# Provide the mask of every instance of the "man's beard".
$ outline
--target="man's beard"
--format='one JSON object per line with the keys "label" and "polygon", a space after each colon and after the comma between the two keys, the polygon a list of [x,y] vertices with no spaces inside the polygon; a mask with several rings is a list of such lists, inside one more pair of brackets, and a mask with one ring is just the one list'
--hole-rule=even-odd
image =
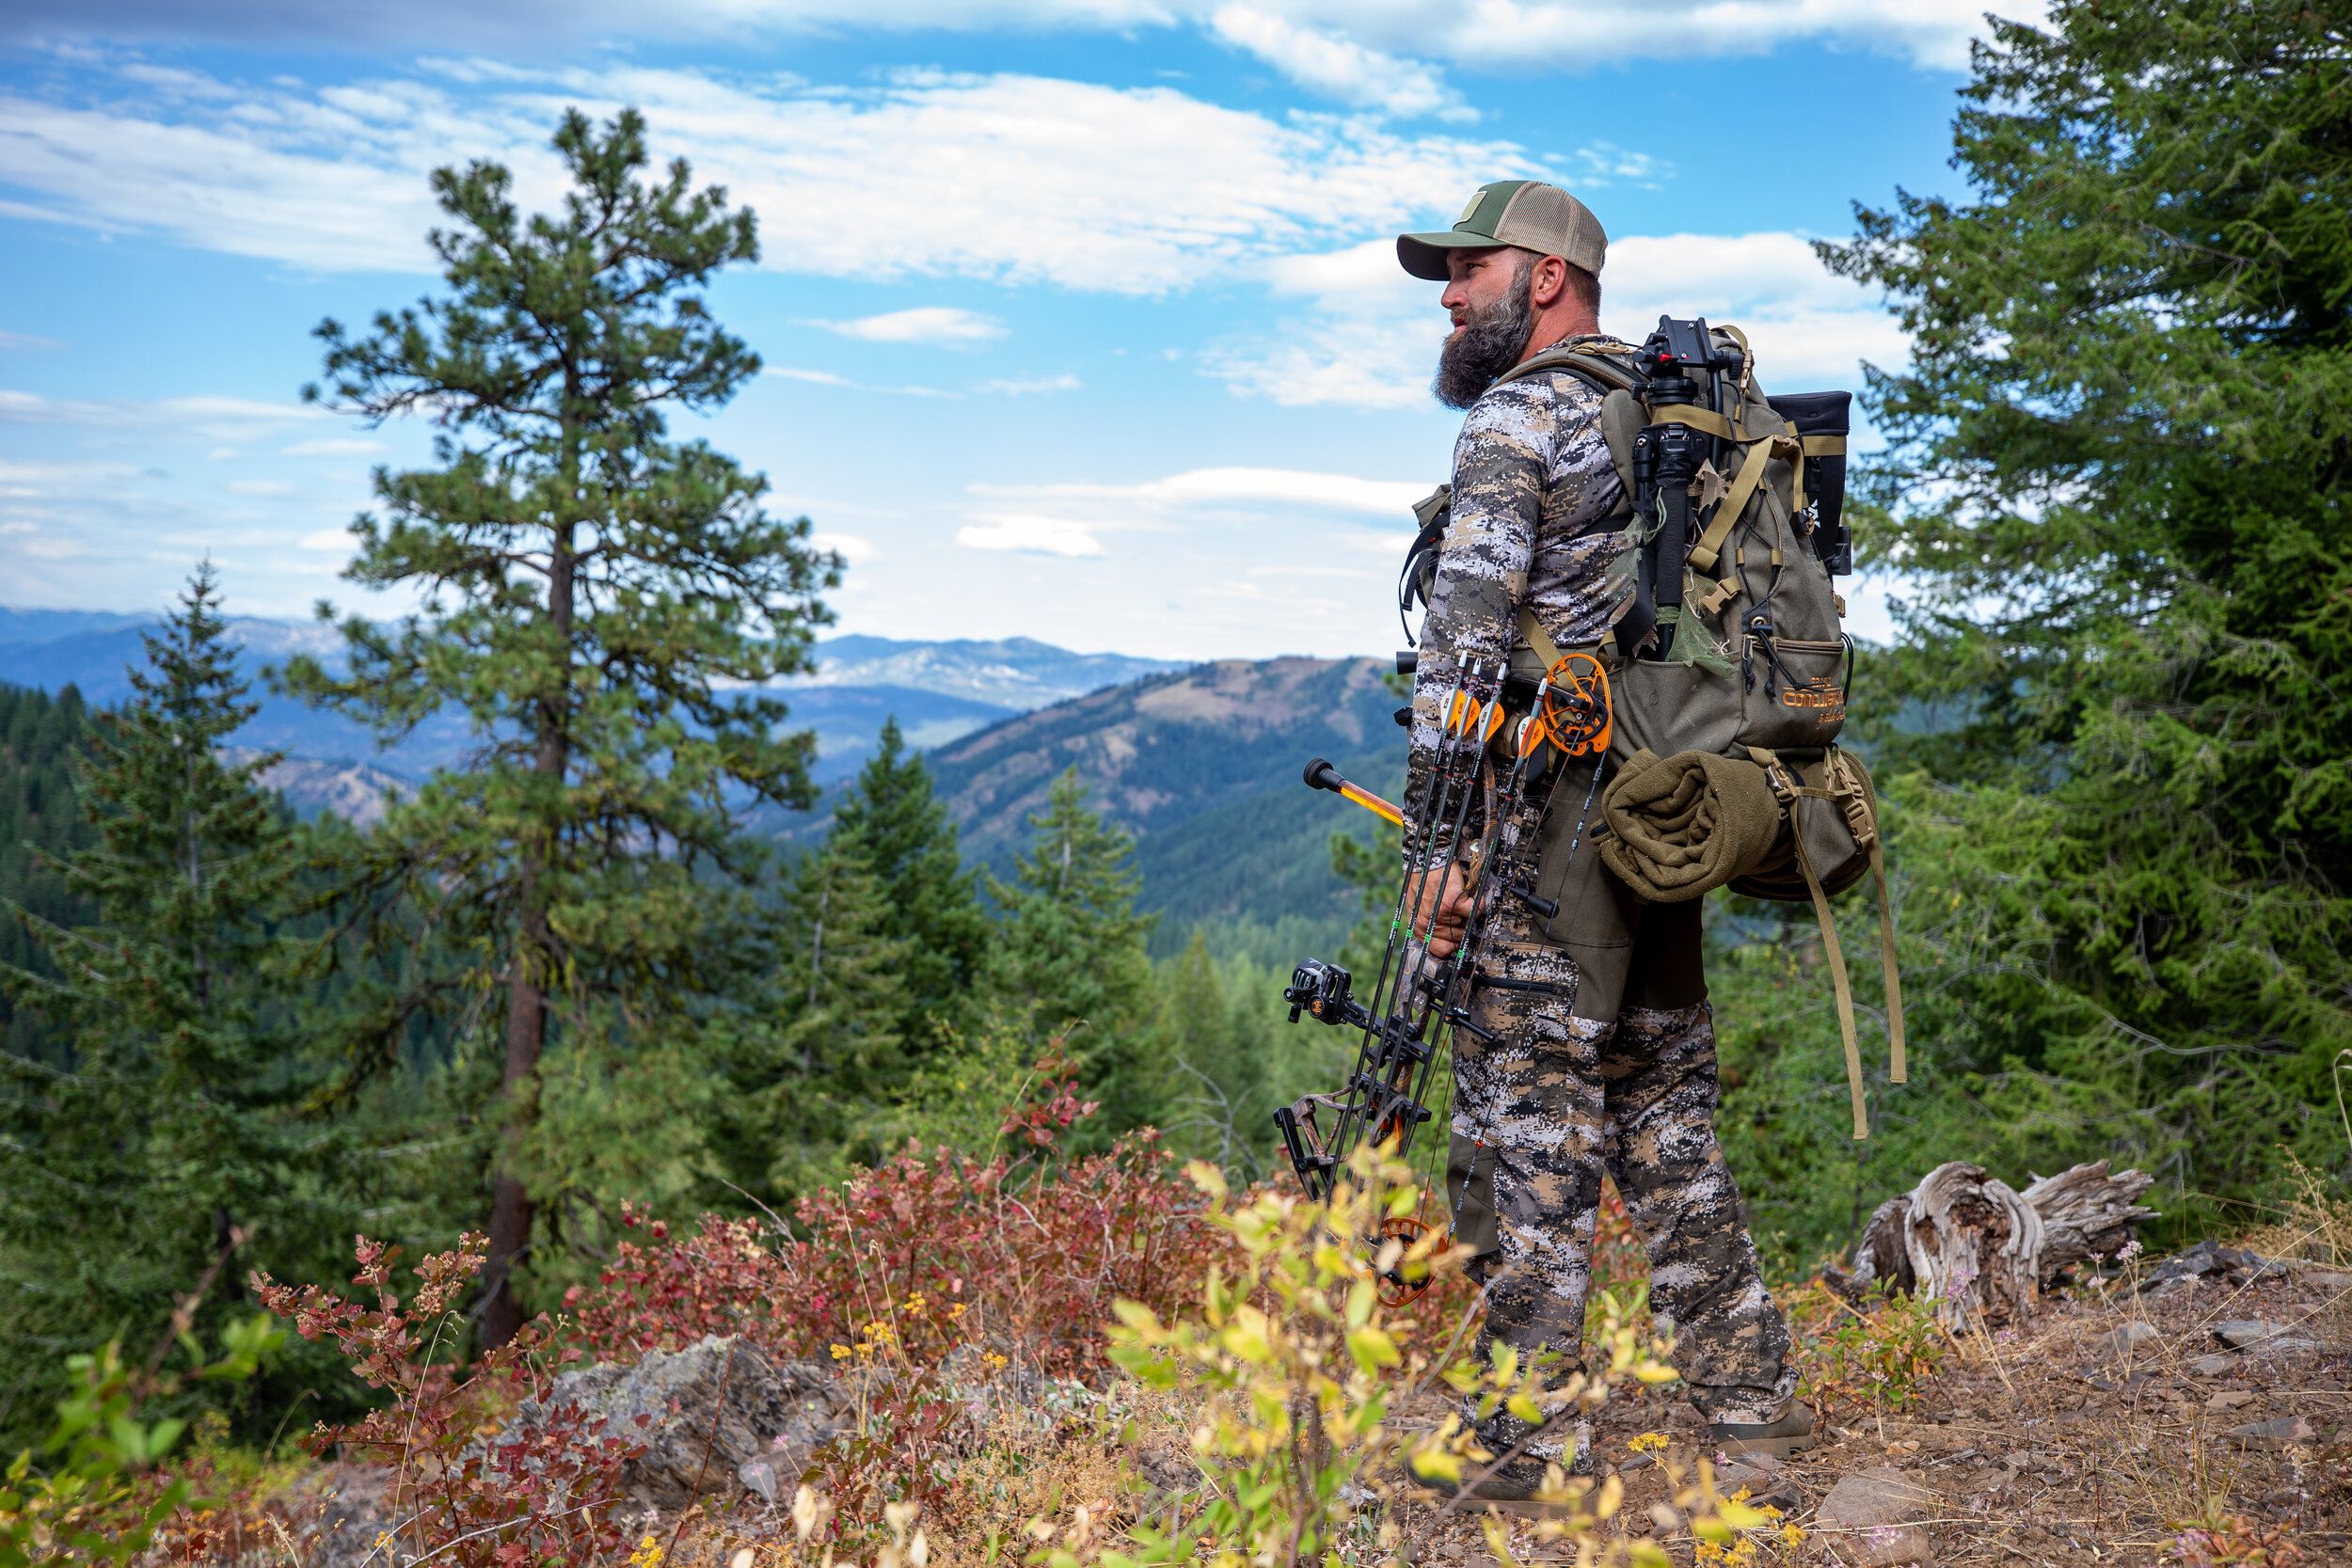
{"label": "man's beard", "polygon": [[1431,389],[1438,402],[1451,408],[1467,409],[1499,378],[1520,361],[1531,333],[1534,312],[1532,303],[1532,266],[1522,262],[1518,268],[1512,285],[1503,298],[1482,309],[1472,309],[1467,322],[1444,343]]}

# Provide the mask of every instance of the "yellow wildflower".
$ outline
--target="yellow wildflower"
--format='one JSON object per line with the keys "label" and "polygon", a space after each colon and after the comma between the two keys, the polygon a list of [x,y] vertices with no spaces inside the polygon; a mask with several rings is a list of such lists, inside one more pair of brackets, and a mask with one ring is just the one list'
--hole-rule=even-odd
{"label": "yellow wildflower", "polygon": [[1000,1354],[990,1352],[983,1354],[983,1361],[993,1370],[1001,1370],[1008,1365],[1008,1358]]}
{"label": "yellow wildflower", "polygon": [[1634,1436],[1628,1443],[1629,1449],[1636,1454],[1661,1450],[1668,1447],[1670,1440],[1667,1434],[1661,1432],[1650,1431]]}
{"label": "yellow wildflower", "polygon": [[655,1536],[647,1533],[628,1560],[630,1568],[658,1568],[665,1554]]}
{"label": "yellow wildflower", "polygon": [[830,1346],[832,1357],[837,1361],[848,1359],[854,1354],[850,1346],[836,1342]]}
{"label": "yellow wildflower", "polygon": [[966,1310],[965,1304],[956,1303],[949,1307],[947,1316],[951,1322],[960,1320]]}
{"label": "yellow wildflower", "polygon": [[927,1298],[924,1293],[918,1291],[913,1293],[908,1297],[903,1309],[910,1313],[919,1313],[924,1310],[927,1305]]}

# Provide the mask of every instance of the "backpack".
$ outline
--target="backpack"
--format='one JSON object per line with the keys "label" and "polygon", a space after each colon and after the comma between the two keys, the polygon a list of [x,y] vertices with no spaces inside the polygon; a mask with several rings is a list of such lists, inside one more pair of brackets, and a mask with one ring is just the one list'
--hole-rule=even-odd
{"label": "backpack", "polygon": [[[1609,752],[1617,772],[1601,796],[1603,863],[1642,897],[1656,902],[1695,897],[1721,884],[1747,896],[1813,905],[1835,990],[1856,1139],[1868,1132],[1851,985],[1829,901],[1870,877],[1877,889],[1893,1083],[1907,1080],[1903,1016],[1875,791],[1860,760],[1837,746],[1851,691],[1854,655],[1835,578],[1851,571],[1851,542],[1842,515],[1851,392],[1766,396],[1739,329],[1664,318],[1643,346],[1583,339],[1534,356],[1505,373],[1504,381],[1565,370],[1604,392],[1597,420],[1619,476],[1633,598],[1615,628]],[[1433,578],[1446,492],[1414,509],[1421,527],[1399,594],[1403,604]],[[1530,610],[1518,617],[1533,662],[1553,670],[1563,656]],[[1573,855],[1582,822],[1545,827],[1545,853]],[[1739,828],[1714,843],[1692,840],[1717,822]]]}

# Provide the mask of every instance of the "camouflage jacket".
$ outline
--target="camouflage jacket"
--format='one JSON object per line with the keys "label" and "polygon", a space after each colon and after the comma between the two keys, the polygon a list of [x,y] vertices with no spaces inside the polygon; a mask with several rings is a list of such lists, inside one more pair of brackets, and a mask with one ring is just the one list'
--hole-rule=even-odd
{"label": "camouflage jacket", "polygon": [[[1516,612],[1525,603],[1561,648],[1590,646],[1602,641],[1630,598],[1630,575],[1611,569],[1627,554],[1626,519],[1616,515],[1623,490],[1598,423],[1601,391],[1573,373],[1557,371],[1497,384],[1471,406],[1454,448],[1451,509],[1423,628],[1414,690],[1405,810],[1408,858],[1418,850],[1426,823],[1443,708],[1464,660],[1501,664],[1523,642]],[[1459,834],[1465,846],[1483,830],[1483,802],[1473,798]],[[1450,823],[1441,823],[1430,862],[1440,863],[1454,853]]]}

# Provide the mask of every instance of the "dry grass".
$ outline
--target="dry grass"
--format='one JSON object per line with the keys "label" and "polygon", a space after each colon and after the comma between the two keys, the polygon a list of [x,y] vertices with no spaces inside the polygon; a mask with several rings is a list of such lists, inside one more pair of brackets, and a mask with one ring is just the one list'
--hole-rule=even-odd
{"label": "dry grass", "polygon": [[2352,1268],[2352,1191],[2308,1167],[2289,1150],[2291,1192],[2276,1219],[2249,1232],[2243,1243],[2249,1248],[2268,1257],[2308,1259],[2339,1268]]}

